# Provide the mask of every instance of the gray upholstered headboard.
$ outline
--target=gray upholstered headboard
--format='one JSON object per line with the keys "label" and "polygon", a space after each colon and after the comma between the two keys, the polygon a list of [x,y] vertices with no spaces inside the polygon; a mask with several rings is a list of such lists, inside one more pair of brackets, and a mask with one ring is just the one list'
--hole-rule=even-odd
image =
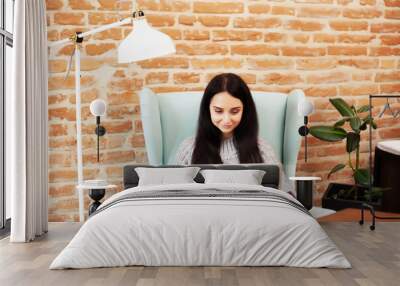
{"label": "gray upholstered headboard", "polygon": [[[178,168],[192,166],[196,166],[202,169],[219,169],[230,170],[251,169],[262,170],[267,171],[262,180],[262,185],[268,187],[278,188],[279,184],[279,167],[275,165],[255,164],[219,165],[202,164],[200,165],[165,165],[157,166],[153,165],[137,164],[134,165],[128,165],[124,167],[124,173],[123,177],[124,185],[124,189],[135,187],[138,185],[139,179],[138,175],[135,170],[136,167],[163,168]],[[204,183],[204,179],[200,173],[193,179],[198,183]]]}

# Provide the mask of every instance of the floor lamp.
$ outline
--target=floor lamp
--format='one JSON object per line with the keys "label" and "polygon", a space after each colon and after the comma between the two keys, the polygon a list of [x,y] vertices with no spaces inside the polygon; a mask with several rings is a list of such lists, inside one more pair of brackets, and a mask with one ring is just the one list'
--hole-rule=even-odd
{"label": "floor lamp", "polygon": [[[76,122],[77,144],[77,163],[78,185],[84,184],[83,173],[82,150],[81,115],[81,101],[80,78],[80,45],[86,37],[106,30],[128,24],[133,24],[133,31],[122,41],[118,47],[118,63],[126,63],[149,59],[175,53],[175,47],[173,42],[169,36],[154,29],[149,25],[144,15],[143,11],[137,10],[133,12],[131,17],[121,20],[117,22],[105,25],[86,32],[77,32],[73,37],[54,42],[48,45],[51,47],[73,42],[75,45],[75,81],[76,103]],[[84,219],[83,212],[83,192],[79,192],[79,218],[82,223]]]}

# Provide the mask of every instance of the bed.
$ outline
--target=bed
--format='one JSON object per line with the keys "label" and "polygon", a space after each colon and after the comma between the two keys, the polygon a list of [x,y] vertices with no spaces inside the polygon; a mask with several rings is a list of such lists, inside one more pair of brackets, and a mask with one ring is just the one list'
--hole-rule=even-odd
{"label": "bed", "polygon": [[[292,195],[277,189],[279,182],[279,170],[277,166],[254,164],[250,165],[196,165],[202,170],[222,169],[229,170],[265,170],[260,185],[231,183],[204,183],[204,177],[199,173],[195,176],[193,183],[138,185],[139,177],[136,171],[140,165],[125,166],[124,171],[124,182],[125,190],[108,198],[86,222],[71,241],[52,262],[50,269],[108,267],[136,265],[153,266],[276,266],[350,268],[350,264],[343,254],[330,239],[314,218]],[[164,166],[164,168],[179,168],[183,166]]]}

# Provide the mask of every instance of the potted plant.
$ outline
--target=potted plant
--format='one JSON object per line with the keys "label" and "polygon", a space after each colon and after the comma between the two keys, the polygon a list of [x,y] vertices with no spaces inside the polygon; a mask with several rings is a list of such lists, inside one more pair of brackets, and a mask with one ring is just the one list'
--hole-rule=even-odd
{"label": "potted plant", "polygon": [[[333,174],[347,167],[351,168],[354,181],[354,185],[334,183],[330,183],[322,199],[322,207],[338,210],[351,207],[360,207],[363,202],[368,202],[378,209],[380,205],[380,200],[383,189],[374,187],[369,190],[370,177],[371,175],[368,168],[362,168],[360,164],[360,143],[361,133],[366,130],[369,125],[374,129],[378,128],[371,115],[361,116],[371,109],[370,105],[365,105],[358,108],[354,106],[350,106],[341,98],[328,99],[340,114],[343,117],[332,126],[314,126],[310,127],[310,134],[315,137],[321,140],[331,142],[336,142],[346,140],[346,151],[348,154],[348,162],[340,163],[333,167],[328,174],[328,178]],[[348,125],[348,131],[343,128]]]}

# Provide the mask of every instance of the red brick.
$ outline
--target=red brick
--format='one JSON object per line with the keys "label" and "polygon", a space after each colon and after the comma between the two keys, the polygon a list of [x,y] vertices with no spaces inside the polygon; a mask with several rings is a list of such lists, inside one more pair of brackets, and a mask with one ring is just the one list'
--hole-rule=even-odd
{"label": "red brick", "polygon": [[[49,77],[48,85],[48,89],[50,90],[61,89],[74,89],[75,87],[75,78],[74,76],[70,76],[65,79],[64,77],[59,77],[53,76],[55,77]],[[82,76],[81,79],[81,86],[84,87],[89,86],[94,83],[94,78],[91,76]]]}
{"label": "red brick", "polygon": [[160,58],[148,60],[137,62],[137,64],[143,68],[188,68],[189,64],[188,59],[186,58],[179,58],[173,57],[175,58],[170,58],[162,57],[164,58]]}
{"label": "red brick", "polygon": [[336,17],[340,14],[340,10],[334,7],[328,7],[330,6],[324,7],[314,7],[310,6],[308,7],[301,7],[298,12],[297,17],[303,17],[320,18],[318,17],[325,18],[332,18]]}
{"label": "red brick", "polygon": [[181,73],[176,73],[173,75],[174,83],[179,84],[194,83],[198,83],[200,80],[200,75],[197,73],[191,73],[183,72]]}
{"label": "red brick", "polygon": [[380,92],[383,93],[400,93],[400,83],[396,83],[394,84],[382,84],[380,87]]}
{"label": "red brick", "polygon": [[343,16],[347,18],[365,19],[366,18],[375,18],[380,17],[382,13],[378,10],[375,8],[351,8],[347,8],[343,10]]}
{"label": "red brick", "polygon": [[336,71],[334,72],[329,72],[325,73],[313,74],[307,76],[307,83],[315,84],[328,83],[336,83],[345,82],[350,80],[350,76],[348,73]]}
{"label": "red brick", "polygon": [[184,30],[183,33],[183,39],[186,40],[200,40],[205,41],[210,39],[210,35],[209,31],[199,30]]}
{"label": "red brick", "polygon": [[279,69],[289,69],[295,66],[293,60],[287,59],[270,59],[260,60],[250,59],[248,60],[249,68],[252,69],[260,70]]}
{"label": "red brick", "polygon": [[264,14],[269,12],[270,10],[270,6],[268,4],[260,3],[256,3],[254,4],[250,4],[248,5],[248,9],[250,13],[259,14]]}
{"label": "red brick", "polygon": [[227,69],[232,68],[240,68],[242,64],[242,60],[229,58],[207,59],[202,59],[198,58],[200,59],[192,59],[191,62],[193,68],[200,69],[207,69],[216,68],[218,69],[223,68]]}
{"label": "red brick", "polygon": [[400,10],[385,10],[385,18],[390,19],[400,19]]}
{"label": "red brick", "polygon": [[225,27],[228,25],[229,21],[229,17],[221,16],[199,16],[199,21],[203,26],[210,27]]}
{"label": "red brick", "polygon": [[379,60],[377,59],[350,59],[346,60],[342,59],[344,60],[339,60],[339,64],[342,65],[354,67],[362,69],[372,69],[377,68],[379,64]]}
{"label": "red brick", "polygon": [[166,34],[172,38],[174,40],[181,40],[182,36],[181,34],[181,30],[177,29],[169,28],[159,28],[158,30]]}
{"label": "red brick", "polygon": [[50,73],[54,73],[65,72],[67,68],[67,62],[64,60],[49,60],[48,63],[48,69]]}
{"label": "red brick", "polygon": [[286,28],[294,30],[309,31],[319,31],[323,29],[325,25],[319,22],[311,21],[294,20],[290,20],[286,26]]}
{"label": "red brick", "polygon": [[94,6],[87,0],[69,0],[69,7],[70,7],[75,10],[90,10],[94,9]]}
{"label": "red brick", "polygon": [[384,0],[385,6],[390,7],[400,7],[400,0]]}
{"label": "red brick", "polygon": [[124,91],[126,92],[119,93],[115,93],[115,92],[108,94],[107,99],[107,103],[111,105],[129,104],[134,103],[138,103],[138,97],[131,91]]}
{"label": "red brick", "polygon": [[314,57],[327,55],[326,54],[326,49],[324,48],[318,48],[298,47],[283,47],[282,50],[282,55],[287,56],[310,56]]}
{"label": "red brick", "polygon": [[189,43],[182,44],[178,43],[180,44],[176,44],[176,53],[179,55],[192,55],[190,56],[197,55],[224,55],[228,54],[229,51],[228,46],[220,44],[208,43],[201,43],[194,45],[189,44]]}
{"label": "red brick", "polygon": [[311,36],[307,34],[296,34],[291,37],[293,37],[293,41],[301,43],[303,43],[303,44],[308,42]]}
{"label": "red brick", "polygon": [[84,25],[85,23],[85,14],[83,13],[76,13],[68,12],[70,13],[64,12],[58,12],[54,14],[54,22],[55,24],[64,25]]}
{"label": "red brick", "polygon": [[369,52],[369,56],[396,56],[400,55],[400,48],[386,47],[371,47]]}
{"label": "red brick", "polygon": [[281,33],[277,33],[271,32],[273,33],[266,33],[264,36],[264,41],[267,42],[286,42],[287,36],[287,35]]}
{"label": "red brick", "polygon": [[98,9],[101,10],[122,10],[122,11],[131,9],[131,2],[129,1],[108,0],[97,0],[100,6]]}
{"label": "red brick", "polygon": [[92,12],[88,13],[88,18],[89,24],[93,25],[97,25],[110,24],[118,21],[119,19],[118,14],[114,13],[93,12]]}
{"label": "red brick", "polygon": [[185,12],[190,11],[191,5],[188,1],[175,1],[165,0],[161,0],[160,3],[160,10],[163,11],[183,12]]}
{"label": "red brick", "polygon": [[143,80],[141,79],[124,78],[122,79],[112,80],[108,82],[108,87],[109,87],[113,90],[123,90],[127,91],[134,90],[140,90],[143,86]]}
{"label": "red brick", "polygon": [[243,3],[237,2],[202,2],[198,1],[193,3],[193,12],[198,13],[209,13],[224,14],[243,13],[244,11],[244,7]]}
{"label": "red brick", "polygon": [[61,0],[46,0],[46,9],[49,10],[61,10],[59,9],[63,8],[63,1]]}
{"label": "red brick", "polygon": [[310,58],[312,59],[298,59],[296,62],[296,68],[302,70],[312,70],[327,69],[331,69],[336,67],[337,63],[337,61],[333,59],[316,59]]}
{"label": "red brick", "polygon": [[357,46],[329,46],[328,49],[328,55],[343,55],[352,56],[367,55],[367,47]]}
{"label": "red brick", "polygon": [[303,81],[300,75],[294,74],[271,73],[272,74],[268,74],[263,77],[262,82],[266,84],[276,84],[283,85],[300,83],[304,82]]}
{"label": "red brick", "polygon": [[397,33],[399,30],[400,32],[400,23],[396,23],[396,22],[391,23],[387,22],[388,23],[383,23],[371,24],[371,32],[376,33]]}
{"label": "red brick", "polygon": [[385,72],[377,73],[376,75],[375,82],[382,82],[395,81],[399,81],[400,79],[400,71],[396,71],[392,72]]}
{"label": "red brick", "polygon": [[339,87],[339,95],[342,96],[356,96],[374,94],[379,93],[379,87],[378,85],[370,84],[363,84],[359,86],[353,84],[351,85],[343,85]]}
{"label": "red brick", "polygon": [[229,41],[227,40],[234,41],[257,41],[261,39],[262,39],[262,32],[256,31],[230,31],[222,30],[220,31],[213,31],[212,37],[213,41]]}
{"label": "red brick", "polygon": [[316,86],[312,87],[309,87],[304,90],[305,95],[307,96],[326,97],[333,97],[337,95],[336,87],[334,86],[329,86],[323,87]]}
{"label": "red brick", "polygon": [[107,112],[107,116],[111,119],[128,119],[132,117],[134,115],[140,115],[140,110],[139,105],[129,106],[116,106],[112,105],[108,107]]}
{"label": "red brick", "polygon": [[368,29],[368,22],[364,21],[339,21],[335,20],[337,21],[331,21],[329,24],[331,28],[332,29],[338,31],[364,31]]}
{"label": "red brick", "polygon": [[336,39],[335,35],[327,34],[314,34],[313,37],[313,41],[317,43],[334,43]]}
{"label": "red brick", "polygon": [[135,148],[140,147],[145,147],[145,143],[144,136],[142,135],[133,135],[130,139],[131,146]]}
{"label": "red brick", "polygon": [[92,56],[101,55],[108,52],[112,50],[115,50],[116,46],[114,43],[103,43],[99,44],[88,44],[85,46],[86,52],[87,54]]}
{"label": "red brick", "polygon": [[59,119],[61,120],[65,119],[69,121],[74,121],[76,120],[75,113],[76,115],[75,108],[71,108],[61,107],[59,108],[49,108],[48,112],[49,120]]}
{"label": "red brick", "polygon": [[345,43],[368,43],[377,37],[374,35],[363,35],[345,34],[341,34],[339,35],[338,36],[338,42]]}
{"label": "red brick", "polygon": [[235,18],[233,23],[233,27],[238,28],[276,28],[281,26],[282,22],[279,18],[261,18],[249,17],[243,18],[245,17],[237,17],[239,18]]}
{"label": "red brick", "polygon": [[145,80],[146,84],[153,84],[164,83],[168,82],[169,73],[167,72],[152,72],[148,74],[147,73]]}
{"label": "red brick", "polygon": [[175,20],[174,16],[166,15],[161,15],[159,14],[155,15],[151,14],[151,15],[146,14],[146,18],[151,26],[157,27],[166,26],[172,26],[175,24]]}
{"label": "red brick", "polygon": [[271,10],[271,14],[274,15],[287,15],[294,16],[295,14],[295,9],[293,7],[281,6],[273,6]]}
{"label": "red brick", "polygon": [[180,15],[178,19],[179,24],[191,26],[193,26],[193,25],[197,20],[198,19],[194,16],[188,15]]}
{"label": "red brick", "polygon": [[400,36],[394,35],[384,35],[380,37],[381,43],[384,45],[400,45]]}

